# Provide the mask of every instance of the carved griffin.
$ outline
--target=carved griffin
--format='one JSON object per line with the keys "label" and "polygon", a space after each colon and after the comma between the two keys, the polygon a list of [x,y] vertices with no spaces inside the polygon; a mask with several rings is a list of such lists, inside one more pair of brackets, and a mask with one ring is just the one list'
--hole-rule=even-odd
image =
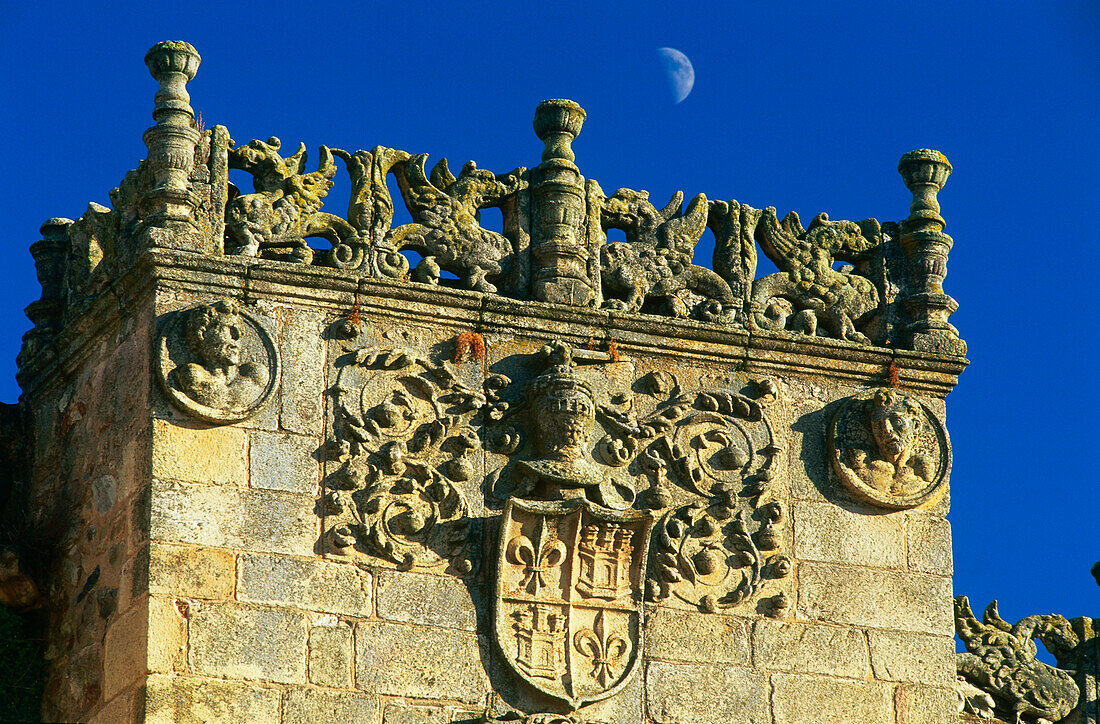
{"label": "carved griffin", "polygon": [[305,242],[305,237],[324,237],[336,245],[343,238],[355,235],[349,223],[337,216],[319,211],[331,186],[337,169],[328,147],[321,146],[318,170],[302,174],[306,161],[306,146],[301,143],[295,153],[284,159],[278,153],[282,143],[277,137],[271,137],[266,141],[254,140],[242,147],[229,150],[229,167],[246,171],[254,177],[255,193],[235,196],[226,206],[226,253],[249,256],[265,256],[304,263],[312,262],[313,252]]}
{"label": "carved griffin", "polygon": [[[417,154],[394,163],[394,170],[403,199],[415,222],[391,230],[385,239],[396,249],[409,249],[422,255],[426,261],[421,269],[437,268],[454,273],[471,289],[492,293],[498,288],[489,280],[503,274],[502,260],[512,254],[512,244],[505,236],[480,227],[479,209],[502,205],[507,197],[527,186],[526,168],[520,167],[501,177],[478,167],[473,161],[466,162],[457,178],[449,171],[445,158],[437,163],[428,177],[424,165],[428,154]],[[435,281],[436,273],[425,275],[424,281]]]}
{"label": "carved griffin", "polygon": [[882,242],[881,228],[875,219],[858,222],[829,220],[826,214],[818,214],[807,229],[803,228],[797,214],[792,211],[780,222],[773,206],[764,210],[756,229],[755,237],[764,253],[783,271],[760,278],[753,283],[751,305],[754,323],[762,328],[778,330],[787,329],[813,335],[821,330],[836,338],[868,344],[870,340],[859,330],[879,307],[879,295],[871,281],[855,273],[852,266],[844,265],[839,270],[832,268],[835,260],[853,262],[861,255]]}
{"label": "carved griffin", "polygon": [[995,600],[986,609],[981,622],[976,619],[965,596],[955,598],[955,629],[968,652],[957,654],[957,670],[965,679],[993,697],[999,705],[1015,716],[1015,723],[1051,724],[1065,718],[1077,705],[1080,693],[1071,673],[1036,660],[1036,637],[1052,651],[1063,651],[1075,648],[1078,639],[1068,620],[1059,615],[1028,616],[1012,626],[1000,618]]}
{"label": "carved griffin", "polygon": [[[692,263],[694,249],[707,226],[709,209],[706,197],[700,193],[689,204],[686,212],[682,212],[683,192],[676,192],[664,209],[658,210],[648,201],[648,192],[620,189],[609,197],[605,197],[601,207],[601,223],[604,229],[616,228],[625,232],[627,241],[607,243],[601,251],[601,276],[605,299],[604,307],[638,312],[648,300],[667,303],[673,316],[686,317],[692,315],[713,321],[733,307],[735,299],[728,283],[715,272]],[[692,297],[686,291],[703,298],[691,308]]]}

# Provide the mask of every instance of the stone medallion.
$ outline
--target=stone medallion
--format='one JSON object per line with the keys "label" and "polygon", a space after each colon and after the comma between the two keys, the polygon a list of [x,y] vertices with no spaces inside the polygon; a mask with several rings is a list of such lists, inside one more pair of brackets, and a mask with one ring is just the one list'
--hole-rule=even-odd
{"label": "stone medallion", "polygon": [[575,708],[611,696],[627,683],[639,662],[642,645],[641,606],[650,517],[641,511],[614,511],[581,498],[558,501],[535,501],[512,498],[506,506],[501,529],[495,608],[495,634],[506,659],[519,676],[540,691]]}
{"label": "stone medallion", "polygon": [[950,448],[945,428],[926,406],[896,389],[881,388],[844,400],[830,425],[828,435],[828,449],[834,470],[847,489],[860,499],[886,508],[901,509],[932,504],[943,494],[950,465]]}
{"label": "stone medallion", "polygon": [[177,407],[198,418],[213,422],[237,422],[252,416],[274,391],[279,381],[279,363],[278,354],[270,336],[260,323],[232,300],[222,300],[175,312],[164,327],[158,341],[158,376],[165,392]]}

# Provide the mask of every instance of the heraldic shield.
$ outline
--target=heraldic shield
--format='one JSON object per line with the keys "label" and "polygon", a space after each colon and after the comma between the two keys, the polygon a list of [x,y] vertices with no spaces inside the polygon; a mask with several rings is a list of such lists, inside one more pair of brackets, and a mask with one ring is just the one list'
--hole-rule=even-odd
{"label": "heraldic shield", "polygon": [[643,639],[641,610],[651,518],[636,510],[614,511],[581,498],[559,501],[531,501],[512,497],[505,507],[501,529],[495,609],[495,633],[499,646],[515,672],[539,691],[568,703],[573,709],[612,695],[627,683],[639,662]]}

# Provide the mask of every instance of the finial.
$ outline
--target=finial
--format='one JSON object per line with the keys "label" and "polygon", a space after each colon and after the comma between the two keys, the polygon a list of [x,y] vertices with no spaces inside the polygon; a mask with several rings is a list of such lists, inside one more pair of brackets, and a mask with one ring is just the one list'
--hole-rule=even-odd
{"label": "finial", "polygon": [[189,104],[190,98],[186,90],[186,84],[195,78],[201,58],[193,46],[183,41],[163,41],[153,46],[146,54],[144,59],[152,76],[161,86],[155,97],[154,119],[160,122],[163,112],[181,112],[193,118],[193,110]]}
{"label": "finial", "polygon": [[899,161],[898,169],[906,186],[914,196],[909,217],[905,222],[906,230],[933,230],[940,231],[947,225],[940,213],[940,206],[937,199],[937,194],[943,187],[952,170],[952,166],[944,154],[936,150],[928,149],[919,149],[904,154]]}
{"label": "finial", "polygon": [[575,102],[567,99],[550,99],[540,102],[536,108],[533,126],[537,137],[545,143],[545,148],[542,154],[542,160],[559,159],[572,162],[576,159],[570,144],[580,133],[586,114],[582,107]]}

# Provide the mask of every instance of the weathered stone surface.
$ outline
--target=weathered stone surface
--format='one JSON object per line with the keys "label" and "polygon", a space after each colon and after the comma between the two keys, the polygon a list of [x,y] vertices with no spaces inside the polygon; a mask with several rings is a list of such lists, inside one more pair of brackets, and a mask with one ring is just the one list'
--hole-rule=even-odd
{"label": "weathered stone surface", "polygon": [[872,667],[875,677],[880,680],[910,682],[950,688],[955,680],[955,653],[954,640],[950,637],[900,632],[870,630],[868,634]]}
{"label": "weathered stone surface", "polygon": [[869,681],[859,682],[796,674],[773,674],[772,679],[772,696],[774,720],[775,724],[847,724],[857,722],[861,724],[894,724],[894,705],[891,685]]}
{"label": "weathered stone surface", "polygon": [[108,627],[104,647],[104,671],[103,690],[105,699],[110,699],[137,681],[146,671],[146,658],[145,653],[148,637],[148,606],[147,599],[137,601],[124,615],[119,617]]}
{"label": "weathered stone surface", "polygon": [[89,724],[130,724],[135,722],[136,707],[132,690],[120,694],[109,701],[89,720]]}
{"label": "weathered stone surface", "polygon": [[220,600],[230,598],[233,594],[235,582],[235,555],[229,551],[211,548],[200,548],[189,546],[174,546],[152,543],[149,550],[149,593],[191,598]]}
{"label": "weathered stone surface", "polygon": [[282,724],[319,724],[331,722],[353,724],[375,721],[379,707],[377,698],[354,692],[340,692],[301,688],[292,688],[287,690],[283,703]]}
{"label": "weathered stone surface", "polygon": [[371,574],[348,564],[337,564],[314,558],[304,559],[280,556],[252,555],[244,554],[239,558],[237,596],[240,601],[278,605],[289,605],[317,611],[366,617],[371,614]]}
{"label": "weathered stone surface", "polygon": [[148,602],[148,654],[147,667],[149,671],[168,673],[175,671],[185,671],[187,666],[188,622],[186,616],[188,605],[181,600],[158,597],[149,597]]}
{"label": "weathered stone surface", "polygon": [[316,438],[280,433],[253,431],[251,435],[249,464],[250,474],[249,481],[251,487],[316,495],[319,482],[319,461],[315,458],[318,448],[318,442]]}
{"label": "weathered stone surface", "polygon": [[803,562],[799,568],[800,583],[798,609],[806,616],[814,620],[880,628],[930,633],[950,636],[952,631],[951,590],[950,579],[913,573],[908,574]]}
{"label": "weathered stone surface", "polygon": [[351,626],[333,622],[333,625],[315,625],[310,627],[308,641],[308,676],[311,683],[334,688],[352,688],[353,652],[353,639]]}
{"label": "weathered stone surface", "polygon": [[312,498],[291,493],[176,483],[154,480],[152,486],[152,505],[150,536],[155,540],[306,556],[313,554],[313,546],[319,531]]}
{"label": "weathered stone surface", "polygon": [[697,663],[750,665],[750,651],[748,627],[744,621],[726,616],[688,612],[663,608],[655,608],[646,619],[646,658]]}
{"label": "weathered stone surface", "polygon": [[795,535],[795,559],[852,565],[898,569],[904,569],[906,564],[905,536],[900,515],[874,515],[846,510],[833,503],[796,502],[792,507]]}
{"label": "weathered stone surface", "polygon": [[306,649],[307,627],[305,615],[282,609],[244,607],[231,604],[207,604],[191,614],[189,660],[193,672],[215,676],[282,683],[306,683]]}
{"label": "weathered stone surface", "polygon": [[382,724],[442,724],[452,721],[452,711],[440,706],[412,706],[400,704],[388,704],[383,713]]}
{"label": "weathered stone surface", "polygon": [[476,631],[476,612],[467,585],[462,580],[451,577],[424,575],[404,572],[382,571],[378,577],[378,617],[394,621],[460,629],[471,631]]}
{"label": "weathered stone surface", "polygon": [[769,692],[766,677],[747,669],[710,665],[651,662],[646,665],[646,699],[650,718],[659,724],[726,724],[730,722],[743,722],[747,724],[768,724],[770,717],[768,710]]}
{"label": "weathered stone surface", "polygon": [[949,522],[941,518],[921,515],[910,515],[907,520],[906,529],[908,557],[909,566],[914,570],[937,575],[950,576],[953,572],[951,537],[951,527]]}
{"label": "weathered stone surface", "polygon": [[481,701],[489,689],[483,668],[477,636],[470,633],[438,628],[422,628],[397,624],[365,622],[359,625],[356,632],[356,684],[358,688],[378,694],[476,702]]}
{"label": "weathered stone surface", "polygon": [[280,424],[284,429],[303,434],[320,434],[322,425],[324,405],[323,396],[325,385],[325,346],[322,334],[324,319],[318,314],[305,310],[295,309],[286,315],[280,334],[280,342],[283,358],[291,362],[284,366],[281,390]]}
{"label": "weathered stone surface", "polygon": [[773,621],[762,619],[755,622],[753,634],[753,662],[755,666],[766,669],[799,673],[817,673],[865,680],[869,672],[868,644],[862,630],[835,626]]}
{"label": "weathered stone surface", "polygon": [[153,459],[152,474],[155,478],[196,483],[246,486],[248,479],[248,433],[244,429],[228,426],[212,426],[200,423],[181,423],[158,419],[153,421]]}
{"label": "weathered stone surface", "polygon": [[894,700],[897,724],[926,724],[932,722],[955,722],[957,715],[957,695],[952,688],[936,688],[912,684],[901,684],[895,689]]}
{"label": "weathered stone surface", "polygon": [[262,688],[241,682],[178,676],[150,675],[147,680],[145,691],[147,699],[144,715],[144,724],[237,724],[244,722],[259,724],[277,724],[279,720],[280,696],[277,689]]}

